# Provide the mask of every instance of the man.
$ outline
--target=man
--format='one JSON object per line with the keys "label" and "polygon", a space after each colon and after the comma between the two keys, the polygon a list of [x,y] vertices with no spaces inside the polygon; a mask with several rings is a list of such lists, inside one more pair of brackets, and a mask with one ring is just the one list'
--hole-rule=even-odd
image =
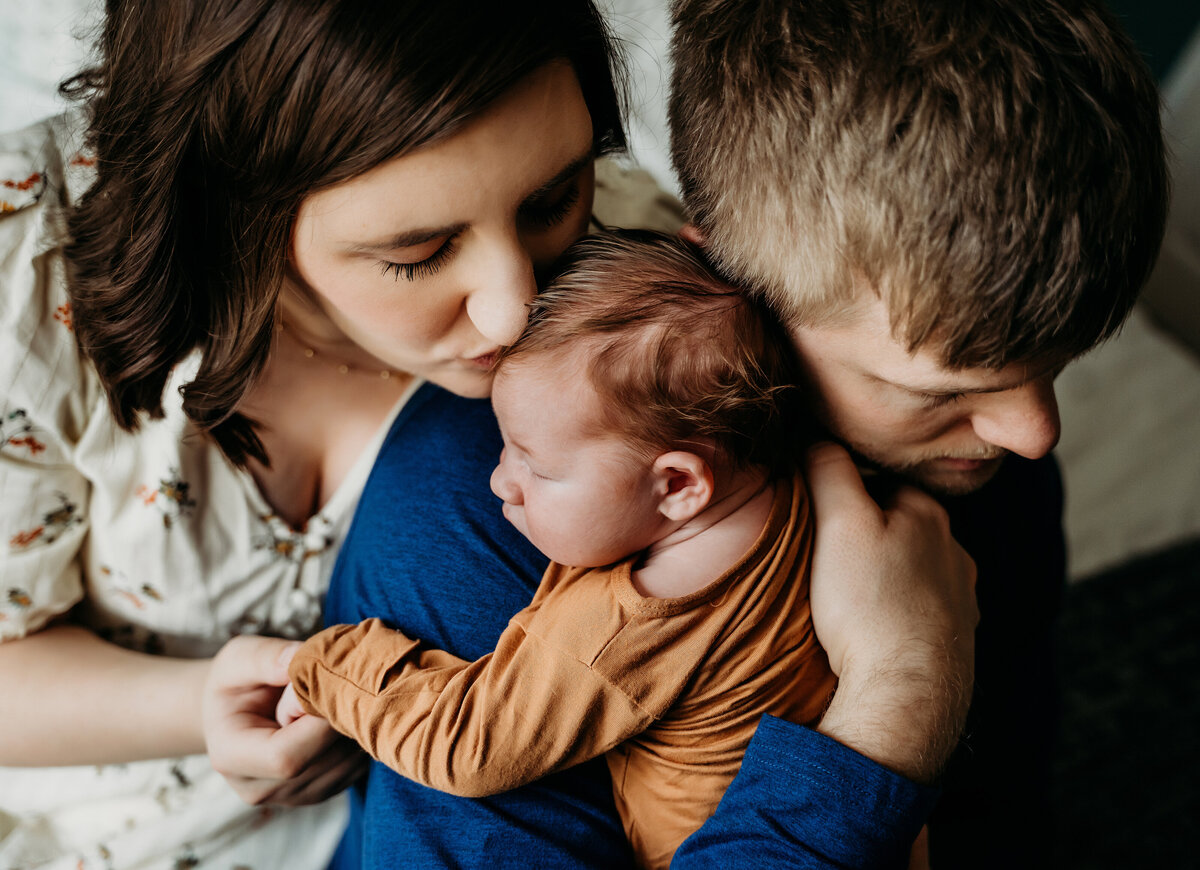
{"label": "man", "polygon": [[977,561],[979,610],[975,695],[964,742],[945,776],[946,795],[930,821],[933,866],[1037,866],[1049,823],[1048,785],[1053,733],[1053,623],[1064,574],[1060,482],[1050,452],[1060,433],[1052,381],[1066,363],[1117,332],[1157,257],[1168,200],[1155,85],[1135,49],[1099,3],[1052,0],[833,2],[681,0],[674,5],[672,149],[686,204],[713,257],[731,275],[767,295],[788,320],[825,424],[864,467],[901,477],[941,497],[958,539]]}

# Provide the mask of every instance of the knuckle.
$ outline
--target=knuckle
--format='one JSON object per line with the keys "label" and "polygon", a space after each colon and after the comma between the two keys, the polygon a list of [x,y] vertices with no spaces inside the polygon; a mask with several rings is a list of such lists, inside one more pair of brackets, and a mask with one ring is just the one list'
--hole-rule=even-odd
{"label": "knuckle", "polygon": [[809,447],[807,454],[807,462],[812,466],[827,464],[831,462],[839,462],[847,455],[844,449],[831,441],[821,441]]}
{"label": "knuckle", "polygon": [[239,795],[243,802],[251,806],[261,806],[269,802],[272,794],[272,790],[263,786],[254,786],[252,787],[244,787],[239,791]]}
{"label": "knuckle", "polygon": [[304,771],[308,760],[299,753],[289,748],[281,748],[274,751],[270,760],[270,767],[273,774],[277,779],[288,780],[296,778]]}

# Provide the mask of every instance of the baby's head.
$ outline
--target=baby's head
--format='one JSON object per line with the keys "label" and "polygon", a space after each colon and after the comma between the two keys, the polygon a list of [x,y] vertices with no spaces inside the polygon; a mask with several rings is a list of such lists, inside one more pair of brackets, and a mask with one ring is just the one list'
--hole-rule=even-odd
{"label": "baby's head", "polygon": [[702,512],[723,491],[748,473],[772,478],[790,474],[807,432],[790,341],[768,308],[715,276],[696,247],[668,235],[623,230],[585,239],[569,250],[546,290],[535,300],[525,333],[497,360],[492,399],[506,446],[491,485],[505,503],[505,516],[545,554],[561,564],[601,566],[643,550]]}

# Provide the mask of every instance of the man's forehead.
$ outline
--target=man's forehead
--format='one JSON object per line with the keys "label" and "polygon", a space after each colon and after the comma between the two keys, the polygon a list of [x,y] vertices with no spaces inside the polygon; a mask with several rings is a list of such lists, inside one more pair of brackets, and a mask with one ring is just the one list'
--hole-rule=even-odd
{"label": "man's forehead", "polygon": [[1061,370],[1070,359],[1067,355],[1048,352],[1035,358],[1012,362],[1000,368],[956,366],[945,361],[940,352],[941,344],[933,339],[910,351],[906,340],[894,333],[891,314],[883,298],[872,293],[860,294],[834,317],[813,324],[794,327],[791,333],[802,356],[810,360],[818,358],[857,370],[871,379],[921,393],[1001,392]]}

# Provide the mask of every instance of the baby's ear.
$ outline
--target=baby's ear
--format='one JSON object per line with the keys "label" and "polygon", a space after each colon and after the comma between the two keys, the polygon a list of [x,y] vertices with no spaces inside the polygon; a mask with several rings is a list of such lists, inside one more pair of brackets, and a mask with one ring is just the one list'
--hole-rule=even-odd
{"label": "baby's ear", "polygon": [[713,474],[708,462],[696,454],[685,451],[673,451],[658,456],[653,465],[656,488],[659,498],[659,512],[668,519],[680,522],[686,522],[704,510],[712,500],[714,492]]}

